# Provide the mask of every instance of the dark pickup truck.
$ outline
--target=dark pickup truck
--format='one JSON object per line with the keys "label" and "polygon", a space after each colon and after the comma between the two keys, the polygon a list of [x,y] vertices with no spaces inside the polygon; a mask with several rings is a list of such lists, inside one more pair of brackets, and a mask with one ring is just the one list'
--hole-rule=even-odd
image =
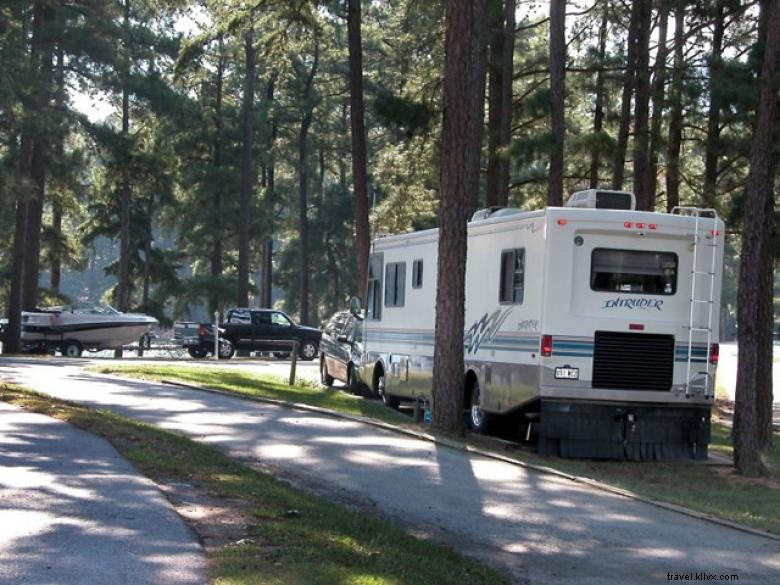
{"label": "dark pickup truck", "polygon": [[[296,324],[285,312],[266,309],[237,308],[228,310],[223,323],[219,325],[220,346],[218,350],[219,358],[231,358],[237,350],[267,352],[279,354],[289,354],[293,341],[298,341],[298,354],[301,359],[312,360],[317,356],[321,334],[321,330]],[[189,334],[185,333],[181,335],[182,343],[193,358],[202,358],[213,352],[214,347],[213,326],[209,324],[201,324]]]}

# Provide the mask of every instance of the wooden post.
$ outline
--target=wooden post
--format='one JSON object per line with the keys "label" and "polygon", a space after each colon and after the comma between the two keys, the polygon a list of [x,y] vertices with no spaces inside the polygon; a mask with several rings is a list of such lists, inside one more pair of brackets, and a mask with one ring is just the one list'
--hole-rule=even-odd
{"label": "wooden post", "polygon": [[298,342],[293,340],[292,344],[291,359],[291,365],[289,383],[290,386],[293,386],[295,382],[298,348]]}

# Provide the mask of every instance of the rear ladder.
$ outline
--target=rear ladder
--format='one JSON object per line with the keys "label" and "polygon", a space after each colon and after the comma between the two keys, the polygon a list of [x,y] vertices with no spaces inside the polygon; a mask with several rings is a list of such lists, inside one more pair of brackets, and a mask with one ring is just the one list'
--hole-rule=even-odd
{"label": "rear ladder", "polygon": [[[693,248],[693,260],[691,274],[690,313],[689,317],[685,393],[687,399],[693,395],[691,376],[693,356],[694,334],[706,333],[706,349],[705,372],[698,372],[705,375],[704,398],[714,397],[715,385],[711,358],[713,334],[713,318],[717,254],[718,216],[716,209],[678,206],[672,209],[672,214],[684,215],[694,217]],[[705,322],[697,322],[697,310],[698,306],[704,306],[706,315]],[[704,284],[709,283],[707,287],[697,286],[698,278],[704,278]]]}

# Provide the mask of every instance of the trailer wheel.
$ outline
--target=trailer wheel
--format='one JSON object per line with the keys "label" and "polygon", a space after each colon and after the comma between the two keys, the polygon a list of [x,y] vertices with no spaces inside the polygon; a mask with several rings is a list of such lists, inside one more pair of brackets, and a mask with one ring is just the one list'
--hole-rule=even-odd
{"label": "trailer wheel", "polygon": [[329,387],[333,386],[334,378],[329,374],[325,360],[323,354],[320,359],[320,370],[321,382],[324,386]]}
{"label": "trailer wheel", "polygon": [[482,405],[482,396],[479,383],[476,379],[473,380],[469,394],[470,399],[468,404],[469,410],[468,409],[467,427],[478,433],[487,433],[495,421],[495,415],[485,412]]}
{"label": "trailer wheel", "polygon": [[208,352],[204,349],[200,347],[196,346],[192,346],[188,348],[188,352],[191,357],[195,359],[201,359],[205,358]]}
{"label": "trailer wheel", "polygon": [[63,344],[62,352],[65,357],[74,358],[79,358],[82,354],[83,348],[80,342],[76,340],[66,340]]}
{"label": "trailer wheel", "polygon": [[384,404],[390,408],[397,409],[399,405],[399,399],[386,393],[386,380],[384,372],[380,369],[376,378],[375,386],[376,392]]}

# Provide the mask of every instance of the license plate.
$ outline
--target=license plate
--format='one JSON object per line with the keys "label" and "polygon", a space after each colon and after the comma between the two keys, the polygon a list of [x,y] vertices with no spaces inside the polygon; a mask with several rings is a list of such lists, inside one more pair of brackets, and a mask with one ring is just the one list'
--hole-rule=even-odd
{"label": "license plate", "polygon": [[555,367],[555,379],[579,380],[579,368],[563,367]]}

